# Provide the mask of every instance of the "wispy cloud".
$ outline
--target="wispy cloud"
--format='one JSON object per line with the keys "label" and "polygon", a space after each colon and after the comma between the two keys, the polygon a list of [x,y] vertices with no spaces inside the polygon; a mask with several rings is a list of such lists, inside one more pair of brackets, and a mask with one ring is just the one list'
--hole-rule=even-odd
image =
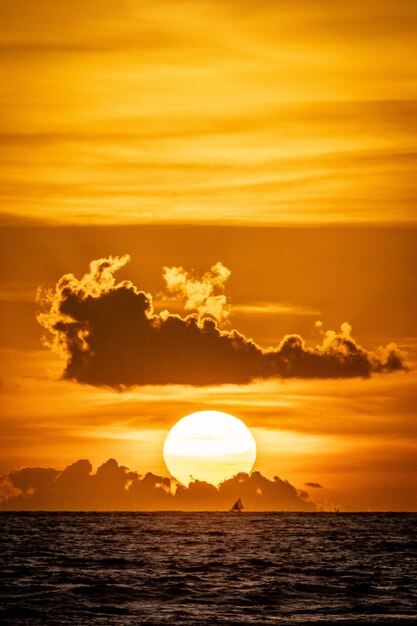
{"label": "wispy cloud", "polygon": [[227,305],[226,297],[224,293],[225,284],[229,277],[231,272],[223,263],[218,262],[201,276],[197,276],[181,267],[163,267],[163,276],[166,286],[167,291],[172,295],[176,296],[180,301],[184,301],[184,311],[197,312],[200,318],[207,317],[211,317],[219,322],[225,321],[230,316],[230,306]]}
{"label": "wispy cloud", "polygon": [[313,316],[320,315],[320,311],[315,309],[289,303],[269,302],[255,302],[247,304],[233,304],[233,313],[238,313],[251,316],[278,315],[290,315]]}
{"label": "wispy cloud", "polygon": [[276,3],[247,1],[182,3],[157,0],[151,4],[109,0],[64,3],[15,1],[0,6],[0,54],[5,58],[3,81],[9,87],[1,96],[0,141],[9,147],[1,153],[2,187],[0,199],[8,212],[20,218],[37,218],[69,224],[90,223],[174,222],[230,224],[325,223],[415,221],[413,182],[416,177],[415,147],[412,140],[416,124],[414,42],[415,5],[407,1],[351,2],[348,10],[325,0],[316,3],[313,12],[309,1]]}

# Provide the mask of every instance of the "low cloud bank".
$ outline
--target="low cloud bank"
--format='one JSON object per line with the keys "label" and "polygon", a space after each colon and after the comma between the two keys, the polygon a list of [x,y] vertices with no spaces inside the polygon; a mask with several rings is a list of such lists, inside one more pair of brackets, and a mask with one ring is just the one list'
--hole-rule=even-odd
{"label": "low cloud bank", "polygon": [[129,255],[95,260],[90,265],[90,271],[80,280],[71,274],[64,275],[53,289],[38,295],[44,311],[38,314],[38,321],[51,335],[46,344],[66,359],[64,378],[93,385],[105,385],[121,390],[137,385],[185,384],[190,385],[246,384],[256,380],[276,378],[335,378],[368,377],[375,373],[387,373],[407,369],[403,354],[394,343],[371,352],[360,346],[351,335],[351,327],[346,323],[342,324],[340,332],[328,331],[323,334],[322,344],[308,347],[302,337],[295,334],[285,336],[277,347],[264,349],[236,330],[221,330],[218,325],[230,312],[221,292],[230,271],[219,262],[200,280],[194,279],[182,268],[164,268],[164,275],[168,290],[185,301],[186,309],[196,311],[184,317],[165,311],[154,313],[152,295],[139,290],[131,281],[116,282],[114,274],[129,261]]}
{"label": "low cloud bank", "polygon": [[241,473],[217,486],[200,481],[193,481],[186,487],[169,478],[148,473],[142,476],[110,459],[92,473],[92,464],[83,458],[60,471],[51,468],[29,467],[12,471],[0,477],[0,510],[129,510],[136,511],[159,510],[228,510],[239,496],[248,511],[315,511],[316,507],[304,491],[299,491],[289,483],[276,477],[271,481],[257,472],[250,474]]}

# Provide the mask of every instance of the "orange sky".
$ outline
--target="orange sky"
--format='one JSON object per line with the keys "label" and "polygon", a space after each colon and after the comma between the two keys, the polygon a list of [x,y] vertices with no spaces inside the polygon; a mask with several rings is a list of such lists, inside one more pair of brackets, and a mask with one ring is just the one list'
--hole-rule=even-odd
{"label": "orange sky", "polygon": [[415,25],[417,10],[414,0],[337,3],[328,0],[292,2],[212,0],[193,2],[162,0],[142,4],[131,0],[98,0],[65,2],[16,0],[3,2],[0,9],[2,68],[1,123],[2,207],[9,220],[21,218],[74,224],[143,222],[246,223],[414,222],[416,162],[415,156],[416,108]]}
{"label": "orange sky", "polygon": [[[1,446],[0,473],[31,465],[59,468],[86,457],[96,466],[110,457],[142,473],[149,470],[166,476],[161,447],[169,428],[187,413],[208,408],[231,412],[249,425],[259,446],[255,468],[271,479],[275,474],[308,492],[317,505],[332,509],[417,510],[416,376],[414,369],[416,341],[416,132],[415,1],[352,2],[347,6],[325,0],[314,3],[229,1],[136,3],[132,0],[58,3],[49,0],[16,0],[1,4],[0,176],[2,265],[0,270]],[[299,333],[311,348],[323,341],[323,332],[349,322],[354,339],[369,352],[393,342],[406,354],[411,370],[374,375],[369,378],[259,380],[255,382],[209,386],[162,385],[135,386],[122,393],[94,385],[59,379],[66,362],[40,344],[44,331],[36,320],[35,292],[39,286],[52,287],[67,272],[81,279],[92,260],[126,253],[132,260],[118,275],[153,296],[155,309],[186,315],[184,300],[167,291],[162,268],[182,266],[192,276],[201,276],[219,261],[232,272],[223,287],[229,314],[222,321],[224,331],[236,329],[263,349],[277,346],[286,334]],[[323,488],[305,488],[306,481],[322,484]]]}

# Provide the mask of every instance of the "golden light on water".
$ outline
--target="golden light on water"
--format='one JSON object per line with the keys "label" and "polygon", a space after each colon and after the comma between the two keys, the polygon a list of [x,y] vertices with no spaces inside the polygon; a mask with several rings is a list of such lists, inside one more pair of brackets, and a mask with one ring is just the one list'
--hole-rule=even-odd
{"label": "golden light on water", "polygon": [[227,413],[211,410],[195,412],[183,418],[172,427],[165,441],[163,452],[165,462],[170,473],[183,484],[187,484],[194,479],[216,484],[241,472],[250,472],[256,459],[256,443],[250,431],[241,420]]}

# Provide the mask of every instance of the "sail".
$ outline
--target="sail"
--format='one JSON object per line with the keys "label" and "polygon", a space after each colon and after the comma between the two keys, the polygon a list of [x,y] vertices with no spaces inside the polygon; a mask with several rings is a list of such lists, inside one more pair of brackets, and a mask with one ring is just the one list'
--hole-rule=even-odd
{"label": "sail", "polygon": [[231,511],[240,511],[244,509],[243,504],[240,498],[234,503],[234,504],[231,509]]}

